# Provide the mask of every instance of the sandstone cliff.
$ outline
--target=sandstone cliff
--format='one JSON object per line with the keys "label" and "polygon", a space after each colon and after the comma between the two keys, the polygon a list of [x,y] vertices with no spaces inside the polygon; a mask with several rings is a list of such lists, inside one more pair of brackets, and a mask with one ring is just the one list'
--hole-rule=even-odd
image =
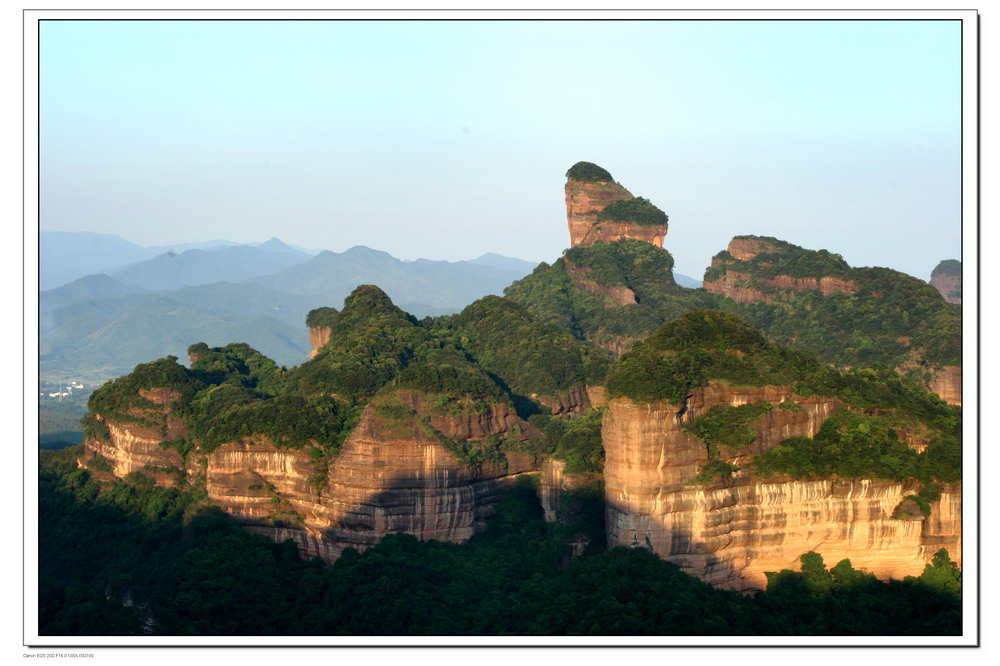
{"label": "sandstone cliff", "polygon": [[727,249],[728,256],[718,255],[713,259],[709,272],[702,286],[708,291],[732,299],[738,303],[773,302],[787,299],[783,292],[816,291],[826,296],[836,293],[853,294],[860,290],[856,281],[833,276],[797,277],[786,275],[764,276],[756,275],[732,260],[739,262],[750,262],[760,255],[780,252],[781,248],[765,239],[736,237],[732,240]]}
{"label": "sandstone cliff", "polygon": [[937,394],[941,399],[950,404],[958,405],[962,405],[962,367],[947,366],[937,370],[929,383],[929,390]]}
{"label": "sandstone cliff", "polygon": [[[900,374],[909,374],[924,386],[951,404],[961,404],[961,315],[941,300],[935,289],[915,278],[887,268],[852,268],[839,256],[823,250],[812,251],[772,238],[740,235],[731,241],[726,250],[716,255],[704,277],[704,290],[736,303],[734,311],[777,341],[810,349],[824,361],[841,368],[880,365],[896,368]],[[773,305],[769,309],[755,304]]]}
{"label": "sandstone cliff", "polygon": [[602,170],[589,174],[580,171],[579,167],[590,163],[579,163],[569,170],[565,191],[568,224],[572,247],[600,242],[611,242],[622,239],[640,240],[662,247],[667,230],[666,216],[660,224],[645,224],[633,219],[603,219],[601,213],[614,203],[638,200],[628,190],[612,180],[610,174]]}
{"label": "sandstone cliff", "polygon": [[332,334],[332,328],[328,326],[316,326],[309,328],[309,338],[312,349],[309,356],[310,359],[314,359],[320,349],[329,342]]}
{"label": "sandstone cliff", "polygon": [[940,292],[947,302],[957,304],[962,304],[962,275],[961,262],[954,260],[946,260],[939,263],[932,273],[930,283]]}
{"label": "sandstone cliff", "polygon": [[834,399],[797,396],[782,387],[738,388],[715,383],[694,392],[682,406],[666,403],[638,404],[626,399],[611,400],[604,421],[608,545],[648,547],[688,573],[714,585],[734,589],[764,589],[766,571],[797,568],[797,557],[813,549],[832,564],[845,558],[883,578],[919,574],[931,555],[940,547],[947,547],[955,561],[961,561],[961,484],[949,485],[926,520],[892,519],[895,508],[916,489],[912,483],[867,480],[756,478],[743,469],[728,480],[705,485],[690,483],[709,458],[705,444],[682,429],[716,405],[744,405],[764,399],[775,404],[792,400],[799,410],[772,410],[750,425],[756,433],[752,444],[724,459],[739,466],[788,437],[814,435],[827,417],[843,405]]}
{"label": "sandstone cliff", "polygon": [[[401,391],[370,403],[338,455],[328,464],[303,449],[282,448],[261,435],[226,443],[204,456],[192,451],[187,460],[163,443],[187,435],[183,422],[170,415],[167,435],[157,428],[107,421],[109,439],[87,438],[82,465],[98,454],[106,460],[113,475],[122,478],[133,471],[152,476],[162,485],[175,485],[179,479],[204,484],[209,502],[223,509],[251,531],[279,539],[293,538],[305,557],[318,556],[331,562],[346,548],[363,549],[377,543],[384,535],[402,530],[423,539],[462,542],[485,528],[485,520],[516,477],[540,469],[533,455],[499,452],[492,440],[527,441],[541,437],[534,428],[517,417],[510,405],[498,403],[441,409],[434,397],[411,391]],[[488,456],[480,462],[458,460],[455,451],[479,446]],[[393,420],[380,415],[379,407],[390,402],[395,409]]]}

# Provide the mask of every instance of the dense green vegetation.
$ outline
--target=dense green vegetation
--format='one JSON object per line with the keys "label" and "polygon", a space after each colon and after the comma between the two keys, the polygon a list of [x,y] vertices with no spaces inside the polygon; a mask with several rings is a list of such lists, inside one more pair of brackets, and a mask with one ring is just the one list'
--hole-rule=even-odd
{"label": "dense green vegetation", "polygon": [[552,416],[539,414],[530,417],[529,422],[543,433],[546,439],[546,453],[566,462],[565,472],[569,474],[603,473],[604,453],[601,436],[601,430],[604,408],[591,408],[570,420],[563,420]]}
{"label": "dense green vegetation", "polygon": [[311,361],[304,364],[291,373],[289,382],[301,394],[323,393],[333,394],[352,400],[368,399],[403,369],[413,357],[416,346],[427,338],[427,334],[412,317],[395,306],[383,292],[375,286],[363,285],[355,290],[345,301],[344,308],[329,320],[334,332],[330,340]]}
{"label": "dense green vegetation", "polygon": [[934,481],[953,482],[961,479],[962,466],[960,441],[955,437],[938,437],[932,440],[923,453],[918,453],[901,440],[895,428],[897,421],[889,416],[876,416],[841,410],[824,422],[814,437],[792,437],[755,458],[753,468],[760,474],[787,474],[800,478],[824,477],[861,478],[877,478],[898,481],[917,478],[928,485]]}
{"label": "dense green vegetation", "polygon": [[[961,478],[961,411],[892,371],[868,369],[840,372],[817,361],[815,357],[770,342],[733,314],[710,310],[690,312],[663,326],[620,358],[609,370],[606,386],[610,397],[627,397],[638,402],[666,401],[681,405],[692,390],[706,386],[710,380],[738,386],[788,385],[799,396],[819,395],[835,398],[852,407],[873,411],[873,416],[842,410],[826,421],[814,438],[794,437],[756,459],[754,469],[761,474],[789,474],[797,477],[834,476],[853,478],[918,479],[924,483],[956,481]],[[720,460],[721,453],[733,453],[751,443],[755,434],[749,424],[773,408],[795,409],[794,404],[776,406],[764,401],[736,407],[718,406],[698,418],[685,430],[705,442],[710,460],[697,480],[705,481],[735,470]],[[919,433],[931,442],[926,451],[919,455],[898,436],[903,429]]]}
{"label": "dense green vegetation", "polygon": [[192,416],[189,420],[190,436],[204,453],[211,452],[221,444],[250,438],[254,435],[263,435],[278,447],[301,448],[315,444],[332,454],[336,452],[360,416],[360,409],[343,400],[327,396],[305,396],[287,395],[265,400],[230,385],[218,385],[200,393],[191,405]]}
{"label": "dense green vegetation", "polygon": [[554,325],[540,322],[523,307],[512,301],[494,296],[488,296],[468,306],[458,315],[444,321],[439,334],[451,336],[459,346],[467,350],[482,368],[501,378],[512,391],[524,396],[533,394],[550,395],[586,383],[600,383],[611,361],[610,354],[584,345]]}
{"label": "dense green vegetation", "polygon": [[[725,251],[719,253],[705,274],[705,281],[715,281],[728,270],[751,275],[745,286],[780,297],[775,303],[739,303],[723,298],[716,307],[736,313],[775,341],[811,351],[824,362],[842,366],[862,367],[910,365],[914,360],[935,365],[961,365],[961,307],[946,303],[934,287],[920,279],[886,268],[851,268],[840,256],[824,250],[812,251],[773,238],[742,236],[737,238],[763,240],[777,247],[777,251],[761,254],[748,261],[738,261]],[[829,276],[852,281],[859,288],[854,294],[836,293],[824,297],[819,291],[784,291],[760,281],[782,275],[796,278]]]}
{"label": "dense green vegetation", "polygon": [[950,259],[948,260],[942,260],[935,268],[932,272],[932,277],[938,275],[945,275],[951,277],[962,277],[962,263],[958,260]]}
{"label": "dense green vegetation", "polygon": [[810,355],[770,343],[765,337],[734,315],[715,310],[693,310],[664,325],[618,360],[609,371],[606,384],[610,397],[625,397],[644,402],[663,400],[678,403],[693,390],[705,386],[712,379],[738,385],[761,386],[769,384],[789,386],[810,373],[822,372],[824,368]]}
{"label": "dense green vegetation", "polygon": [[210,348],[204,343],[199,343],[188,348],[189,356],[195,360],[191,366],[192,374],[206,384],[231,384],[254,390],[266,395],[276,395],[282,391],[284,380],[284,369],[280,370],[273,361],[244,343],[232,343],[224,347]]}
{"label": "dense green vegetation", "polygon": [[83,470],[75,469],[72,451],[46,453],[40,473],[40,547],[39,618],[41,635],[561,635],[956,635],[961,633],[961,573],[942,550],[921,576],[883,583],[843,561],[827,571],[820,556],[810,552],[802,557],[802,572],[782,571],[771,574],[767,591],[751,597],[710,587],[642,548],[589,549],[585,557],[569,558],[568,541],[604,532],[600,487],[586,488],[568,499],[563,523],[543,523],[535,490],[529,483],[516,488],[489,521],[489,530],[464,545],[419,540],[404,534],[391,535],[361,555],[350,549],[333,565],[299,559],[294,546],[245,533],[219,511],[203,506],[197,489],[161,489],[141,474],[104,489]]}
{"label": "dense green vegetation", "polygon": [[717,310],[694,310],[664,325],[618,360],[609,371],[606,386],[611,397],[623,396],[640,401],[666,400],[678,403],[693,389],[705,386],[710,379],[734,385],[751,386],[778,385],[791,387],[799,396],[820,395],[838,398],[853,407],[895,410],[949,434],[959,435],[960,409],[946,404],[914,383],[888,370],[862,369],[842,373],[819,362],[813,355],[773,343],[737,316]]}
{"label": "dense green vegetation", "polygon": [[765,400],[737,406],[717,405],[704,414],[696,418],[690,426],[685,427],[684,431],[700,439],[707,445],[710,457],[719,457],[721,446],[730,455],[755,441],[755,432],[748,424],[776,407]]}
{"label": "dense green vegetation", "polygon": [[610,173],[596,164],[584,161],[580,161],[575,164],[566,172],[566,176],[571,179],[581,182],[609,182],[613,180]]}
{"label": "dense green vegetation", "polygon": [[[287,371],[244,343],[211,348],[203,342],[190,346],[191,370],[183,368],[174,356],[137,367],[134,373],[101,387],[91,399],[91,409],[103,418],[165,429],[167,413],[186,419],[189,437],[169,443],[186,458],[192,452],[209,453],[223,443],[265,437],[279,447],[309,448],[319,469],[327,468],[372,398],[381,395],[380,416],[392,416],[388,405],[400,391],[423,393],[440,415],[467,413],[471,409],[486,415],[490,405],[512,404],[523,417],[549,412],[539,401],[547,396],[583,390],[584,383],[600,381],[610,362],[610,354],[592,349],[552,325],[539,322],[520,305],[494,296],[479,300],[459,315],[417,321],[398,308],[377,287],[361,286],[346,300],[343,310],[317,309],[332,330],[329,343],[308,363]],[[600,418],[582,420],[565,439],[551,427],[552,441],[536,436],[491,437],[484,441],[455,442],[435,431],[410,409],[397,412],[394,425],[408,424],[435,438],[461,461],[474,466],[486,461],[502,462],[507,451],[522,451],[538,456],[551,455],[565,459],[575,468],[590,470],[600,467]],[[179,399],[167,405],[158,405],[142,397],[140,390],[151,388],[175,390]],[[92,414],[84,420],[87,436],[108,440],[108,428]]]}
{"label": "dense green vegetation", "polygon": [[339,313],[335,308],[329,307],[321,307],[309,311],[306,318],[306,326],[310,328],[323,327],[331,327],[335,325]]}
{"label": "dense green vegetation", "polygon": [[[551,265],[542,262],[531,275],[509,286],[504,292],[506,297],[522,305],[542,322],[553,324],[577,338],[607,348],[620,350],[645,337],[658,326],[694,308],[714,307],[717,298],[700,289],[686,289],[678,286],[672,277],[673,260],[669,252],[643,241],[624,240],[581,246],[565,251],[564,256]],[[625,288],[634,293],[636,303],[619,305],[603,293],[574,284],[584,280],[608,290]]]}
{"label": "dense green vegetation", "polygon": [[667,215],[647,199],[640,196],[632,199],[616,201],[603,208],[598,215],[598,220],[609,221],[629,222],[644,226],[665,226],[668,221]]}
{"label": "dense green vegetation", "polygon": [[734,240],[751,240],[760,241],[774,247],[773,251],[763,252],[748,262],[739,262],[724,249],[713,258],[712,264],[706,271],[704,280],[715,280],[725,273],[726,265],[735,262],[741,269],[752,264],[754,277],[771,278],[783,275],[793,277],[832,277],[849,278],[852,270],[848,263],[838,254],[832,253],[824,249],[816,251],[808,250],[796,245],[772,237],[749,235],[734,236]]}
{"label": "dense green vegetation", "polygon": [[[168,413],[181,414],[194,395],[206,385],[176,361],[178,357],[168,357],[136,366],[132,373],[106,383],[92,393],[88,405],[90,412],[115,421],[159,428],[166,434],[166,418]],[[167,405],[159,405],[143,396],[142,391],[162,388],[177,392],[177,399]]]}

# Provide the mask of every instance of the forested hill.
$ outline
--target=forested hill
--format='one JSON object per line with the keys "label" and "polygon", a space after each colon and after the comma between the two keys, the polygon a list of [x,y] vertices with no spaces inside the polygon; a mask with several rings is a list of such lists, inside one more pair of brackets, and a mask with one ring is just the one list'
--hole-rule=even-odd
{"label": "forested hill", "polygon": [[722,297],[717,307],[732,311],[776,341],[814,351],[822,361],[840,366],[930,369],[961,365],[961,308],[946,302],[938,291],[928,283],[892,269],[875,267],[853,268],[838,255],[825,250],[811,251],[771,237],[739,236],[714,257],[704,276],[704,288]]}

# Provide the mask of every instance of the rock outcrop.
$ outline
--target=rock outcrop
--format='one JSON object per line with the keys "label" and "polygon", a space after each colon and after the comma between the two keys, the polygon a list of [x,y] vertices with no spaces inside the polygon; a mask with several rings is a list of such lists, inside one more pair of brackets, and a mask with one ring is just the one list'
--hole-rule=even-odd
{"label": "rock outcrop", "polygon": [[505,404],[478,405],[457,413],[442,413],[418,392],[399,392],[390,399],[410,417],[406,424],[387,421],[378,415],[385,398],[369,403],[361,419],[329,466],[303,449],[281,448],[262,435],[223,444],[206,455],[190,454],[188,461],[164,442],[187,435],[183,421],[169,415],[167,434],[158,428],[106,422],[110,436],[107,441],[92,437],[86,440],[83,465],[96,454],[105,458],[114,476],[121,478],[134,471],[153,476],[162,485],[173,485],[181,478],[204,483],[209,499],[252,532],[295,541],[304,556],[334,560],[348,547],[362,550],[379,542],[386,534],[403,531],[423,539],[462,542],[484,529],[486,519],[517,477],[540,469],[531,455],[508,453],[471,465],[458,459],[444,444],[450,441],[462,445],[498,438],[526,440],[542,436]]}
{"label": "rock outcrop", "polygon": [[[775,302],[787,298],[782,292],[817,291],[826,296],[836,293],[852,294],[860,291],[856,281],[833,276],[807,277],[795,277],[784,275],[769,277],[757,276],[733,266],[731,260],[723,256],[715,256],[709,271],[711,279],[706,278],[702,285],[707,291],[729,298],[738,303]],[[759,255],[778,252],[781,248],[764,239],[738,238],[730,242],[727,251],[731,258],[741,262],[756,259]]]}
{"label": "rock outcrop", "polygon": [[315,326],[309,328],[309,338],[312,349],[309,356],[310,359],[315,358],[321,348],[329,342],[332,334],[332,328],[329,326]]}
{"label": "rock outcrop", "polygon": [[932,273],[930,283],[940,292],[947,302],[957,304],[962,304],[962,275],[961,262],[954,260],[946,260],[939,263]]}
{"label": "rock outcrop", "polygon": [[634,220],[623,220],[601,219],[601,213],[609,206],[617,202],[637,200],[629,191],[611,179],[610,174],[601,170],[590,176],[576,176],[578,167],[587,163],[579,163],[569,170],[565,191],[568,224],[572,247],[600,242],[611,242],[622,239],[642,240],[662,248],[667,229],[665,217],[662,224],[642,224]]}
{"label": "rock outcrop", "polygon": [[962,405],[962,367],[946,366],[937,371],[929,383],[928,390],[936,394],[944,401],[954,405]]}
{"label": "rock outcrop", "polygon": [[[735,312],[777,340],[810,349],[825,362],[841,368],[870,366],[876,364],[894,368],[902,375],[916,370],[915,377],[923,386],[951,404],[961,405],[960,312],[940,301],[934,289],[914,277],[885,268],[851,268],[840,256],[824,250],[812,251],[769,237],[737,236],[729,244],[726,250],[714,256],[703,281],[704,290],[735,302]],[[934,274],[944,279],[960,274],[959,262],[943,262]],[[781,310],[740,306],[759,304],[781,304]],[[880,320],[877,325],[865,323],[867,318]],[[817,297],[834,297],[824,303]]]}
{"label": "rock outcrop", "polygon": [[764,589],[766,571],[797,568],[797,557],[813,549],[831,564],[845,558],[883,578],[918,574],[938,547],[948,547],[954,560],[960,561],[960,484],[947,488],[929,518],[918,520],[892,519],[894,511],[907,495],[915,493],[915,484],[867,480],[756,478],[744,470],[708,486],[691,483],[709,456],[705,444],[682,429],[716,405],[742,405],[765,399],[775,405],[792,399],[799,407],[795,410],[773,409],[751,424],[756,436],[752,444],[724,460],[739,466],[788,437],[814,435],[827,417],[844,405],[831,398],[797,396],[783,387],[737,388],[714,383],[693,393],[682,406],[667,403],[637,404],[625,399],[611,400],[603,422],[608,544],[646,546],[686,572],[716,586],[734,589]]}

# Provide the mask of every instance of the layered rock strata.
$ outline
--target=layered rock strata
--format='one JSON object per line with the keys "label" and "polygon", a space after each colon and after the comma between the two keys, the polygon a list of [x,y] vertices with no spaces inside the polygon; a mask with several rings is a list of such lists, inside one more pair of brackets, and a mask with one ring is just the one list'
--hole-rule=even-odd
{"label": "layered rock strata", "polygon": [[573,286],[585,291],[597,294],[603,298],[606,306],[610,307],[632,305],[638,302],[635,292],[627,286],[623,285],[610,286],[602,284],[592,277],[592,269],[574,265],[567,257],[564,261],[567,275],[571,278]]}
{"label": "layered rock strata", "polygon": [[[186,462],[177,451],[163,446],[170,436],[187,436],[182,422],[170,417],[167,438],[157,429],[109,422],[110,442],[92,438],[85,442],[85,460],[98,453],[107,459],[115,476],[122,477],[133,471],[149,474],[160,468],[182,469],[192,482],[203,478],[209,499],[253,532],[295,541],[305,557],[318,556],[331,562],[349,547],[362,550],[379,542],[386,534],[404,531],[421,538],[461,543],[485,528],[485,521],[517,477],[540,469],[533,457],[509,452],[504,458],[469,467],[447,450],[441,441],[471,442],[494,437],[525,439],[542,436],[532,426],[518,418],[510,405],[494,404],[462,414],[439,414],[424,395],[411,392],[395,394],[394,399],[414,414],[411,426],[382,423],[372,402],[330,466],[301,449],[280,448],[262,436],[224,444],[205,456],[191,454]],[[166,485],[176,482],[176,475],[164,474],[156,480]]]}
{"label": "layered rock strata", "polygon": [[599,213],[610,204],[635,198],[629,191],[614,181],[582,182],[569,178],[565,187],[565,195],[568,224],[571,240],[571,247],[599,242],[611,242],[622,239],[631,239],[645,241],[662,248],[668,225],[646,226],[628,222],[599,220]]}
{"label": "layered rock strata", "polygon": [[749,425],[756,434],[755,442],[724,460],[741,466],[788,437],[814,435],[825,420],[843,406],[836,400],[816,397],[802,398],[781,387],[739,388],[714,384],[693,393],[682,406],[665,403],[646,405],[623,399],[610,400],[603,424],[608,545],[645,546],[681,567],[684,571],[714,585],[731,589],[763,589],[766,583],[765,572],[798,568],[797,558],[810,549],[820,553],[831,566],[844,557],[883,578],[918,574],[939,544],[948,543],[952,558],[960,562],[960,486],[948,489],[927,520],[892,519],[893,511],[915,488],[899,483],[866,480],[838,481],[831,479],[754,478],[746,471],[737,472],[731,480],[704,486],[690,483],[709,458],[705,444],[682,429],[716,405],[740,405],[766,400],[775,405],[793,399],[799,410],[773,409]]}
{"label": "layered rock strata", "polygon": [[[784,299],[780,291],[817,291],[826,296],[836,293],[852,294],[859,291],[859,287],[855,281],[830,276],[816,277],[794,277],[786,275],[779,275],[772,277],[759,277],[727,267],[729,262],[717,256],[712,263],[712,269],[725,269],[721,275],[713,280],[705,280],[702,285],[708,291],[731,299],[738,303],[773,302]],[[779,248],[765,240],[757,239],[734,238],[727,247],[727,252],[735,259],[741,261],[753,260],[761,254],[777,252]]]}
{"label": "layered rock strata", "polygon": [[729,298],[739,303],[765,302],[769,303],[783,300],[783,296],[770,290],[766,291],[750,286],[754,284],[761,285],[767,288],[784,291],[817,291],[826,296],[836,293],[854,294],[860,289],[854,281],[827,276],[821,277],[796,278],[788,276],[777,276],[773,278],[752,278],[749,274],[727,269],[723,276],[713,281],[706,281],[702,284],[707,291]]}

